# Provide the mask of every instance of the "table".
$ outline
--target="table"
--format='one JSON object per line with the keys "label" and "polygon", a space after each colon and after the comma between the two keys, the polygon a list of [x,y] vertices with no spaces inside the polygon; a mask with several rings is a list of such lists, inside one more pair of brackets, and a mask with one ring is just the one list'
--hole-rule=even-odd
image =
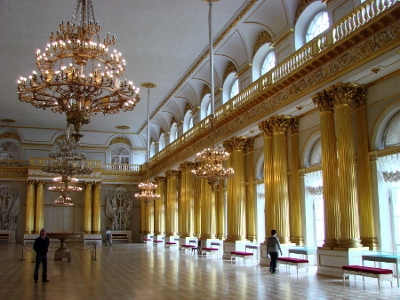
{"label": "table", "polygon": [[69,249],[66,244],[67,239],[79,237],[81,235],[80,233],[68,232],[49,232],[45,235],[50,238],[58,238],[60,241],[60,247],[55,251],[54,260],[62,260],[63,258],[67,258],[69,262],[70,260],[71,262],[71,254]]}
{"label": "table", "polygon": [[400,286],[399,283],[399,272],[398,274],[399,267],[398,269],[400,258],[400,254],[392,253],[377,252],[373,253],[362,255],[363,264],[364,266],[364,261],[371,261],[375,262],[394,263],[396,267],[397,285],[398,286]]}

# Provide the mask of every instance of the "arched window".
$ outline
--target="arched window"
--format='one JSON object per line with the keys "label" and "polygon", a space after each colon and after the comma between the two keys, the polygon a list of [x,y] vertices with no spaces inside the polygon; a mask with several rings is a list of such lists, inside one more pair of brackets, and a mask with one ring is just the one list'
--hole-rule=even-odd
{"label": "arched window", "polygon": [[329,28],[329,21],[328,14],[326,11],[322,11],[317,14],[311,21],[308,27],[308,29],[306,35],[306,43],[308,42],[318,35],[324,31]]}
{"label": "arched window", "polygon": [[239,80],[237,79],[236,78],[232,84],[230,91],[230,99],[234,98],[235,96],[239,94]]}
{"label": "arched window", "polygon": [[310,4],[304,9],[299,17],[296,22],[295,29],[295,46],[296,50],[300,49],[304,45],[318,35],[324,31],[329,28],[329,16],[327,12],[327,8],[326,4],[321,1],[315,1]]}
{"label": "arched window", "polygon": [[19,160],[19,147],[15,143],[8,141],[7,141],[0,144],[0,160]]}
{"label": "arched window", "polygon": [[126,147],[122,146],[115,146],[111,151],[111,163],[116,164],[129,164],[130,162],[130,152]]}
{"label": "arched window", "polygon": [[211,114],[211,96],[208,92],[203,98],[201,104],[201,120],[202,120],[207,117],[207,116]]}
{"label": "arched window", "polygon": [[261,71],[261,76],[265,74],[270,70],[275,67],[276,63],[275,57],[275,53],[272,51],[270,51],[266,56],[262,64]]}
{"label": "arched window", "polygon": [[160,136],[159,141],[159,151],[162,151],[165,147],[165,135],[163,132]]}
{"label": "arched window", "polygon": [[178,137],[178,132],[177,123],[174,122],[171,127],[170,132],[170,143],[171,143],[177,139]]}
{"label": "arched window", "polygon": [[149,152],[149,156],[152,157],[155,155],[155,149],[156,151],[155,146],[155,142],[151,142]]}
{"label": "arched window", "polygon": [[183,133],[184,133],[189,130],[193,127],[193,120],[192,111],[190,110],[188,110],[185,115],[183,125]]}

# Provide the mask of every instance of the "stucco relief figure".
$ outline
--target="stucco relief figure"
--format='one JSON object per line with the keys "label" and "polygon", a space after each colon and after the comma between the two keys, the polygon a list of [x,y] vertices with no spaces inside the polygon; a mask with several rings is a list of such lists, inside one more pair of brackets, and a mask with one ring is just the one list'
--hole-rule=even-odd
{"label": "stucco relief figure", "polygon": [[20,195],[18,195],[12,191],[11,187],[2,185],[0,187],[0,230],[15,230],[17,227],[17,223],[16,219],[20,212]]}
{"label": "stucco relief figure", "polygon": [[106,202],[106,214],[108,218],[108,227],[112,230],[129,230],[132,211],[133,200],[133,196],[122,187],[118,187],[114,192],[107,195]]}

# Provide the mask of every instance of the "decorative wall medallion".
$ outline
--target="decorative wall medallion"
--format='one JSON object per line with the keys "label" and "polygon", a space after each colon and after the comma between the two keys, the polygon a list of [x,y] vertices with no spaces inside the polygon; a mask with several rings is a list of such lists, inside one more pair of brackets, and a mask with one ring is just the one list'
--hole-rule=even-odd
{"label": "decorative wall medallion", "polygon": [[124,125],[119,125],[115,127],[116,129],[123,130],[127,130],[131,128],[130,126]]}

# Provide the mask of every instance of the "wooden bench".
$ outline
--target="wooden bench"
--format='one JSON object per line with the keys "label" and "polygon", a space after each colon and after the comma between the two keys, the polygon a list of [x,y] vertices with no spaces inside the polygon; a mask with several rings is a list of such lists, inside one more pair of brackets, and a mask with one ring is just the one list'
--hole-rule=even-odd
{"label": "wooden bench", "polygon": [[393,272],[394,271],[387,269],[383,269],[379,268],[362,266],[358,265],[347,265],[342,267],[343,279],[343,283],[345,283],[345,278],[347,274],[350,275],[354,275],[354,278],[356,278],[356,275],[363,276],[364,281],[364,277],[368,277],[377,278],[379,287],[380,287],[380,281],[383,280],[389,280],[392,288]]}
{"label": "wooden bench", "polygon": [[124,241],[129,242],[129,237],[128,233],[111,233],[111,238],[113,242],[116,241]]}
{"label": "wooden bench", "polygon": [[10,239],[10,234],[6,233],[0,233],[0,241],[7,241],[7,243]]}
{"label": "wooden bench", "polygon": [[297,274],[298,274],[299,267],[300,268],[308,268],[309,261],[307,259],[303,259],[288,257],[278,257],[278,263],[286,265],[286,267],[292,265],[296,266]]}
{"label": "wooden bench", "polygon": [[[245,260],[249,258],[258,260],[258,258],[256,254],[255,256],[254,250],[257,250],[258,252],[258,246],[256,245],[245,245],[245,251],[232,251],[231,254],[231,263],[234,257],[235,258],[242,258]],[[246,251],[247,249],[251,249],[252,251],[253,252]]]}

